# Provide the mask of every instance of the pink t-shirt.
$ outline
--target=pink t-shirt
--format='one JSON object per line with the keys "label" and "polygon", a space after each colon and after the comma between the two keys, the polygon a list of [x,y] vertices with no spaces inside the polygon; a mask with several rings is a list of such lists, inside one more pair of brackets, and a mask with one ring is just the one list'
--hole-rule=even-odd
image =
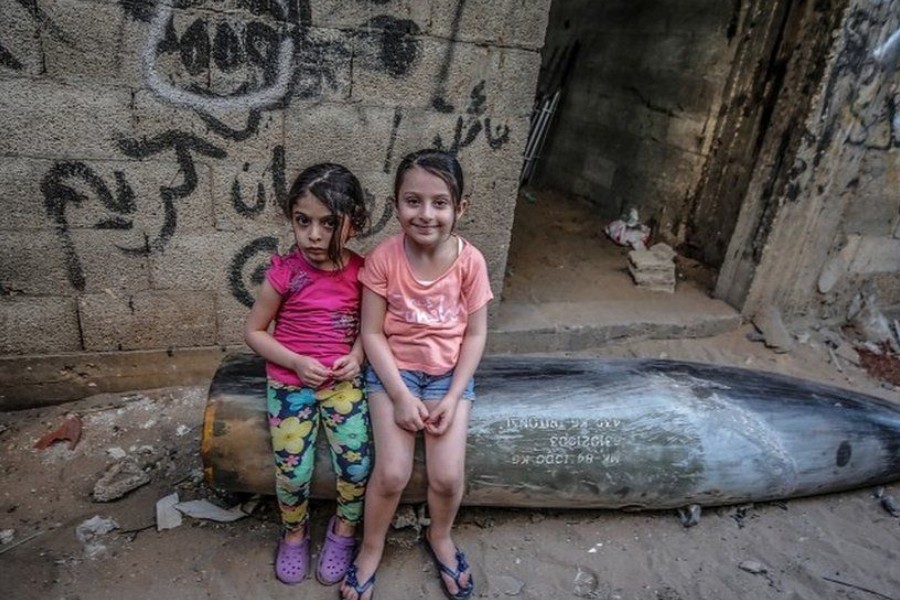
{"label": "pink t-shirt", "polygon": [[[358,276],[365,260],[354,252],[340,271],[326,271],[310,265],[295,247],[290,253],[284,256],[274,255],[265,277],[282,297],[282,302],[276,317],[273,337],[293,352],[315,358],[329,369],[337,358],[349,354],[359,332],[361,288]],[[295,372],[272,362],[267,362],[267,376],[284,384],[298,386],[304,384]]]}
{"label": "pink t-shirt", "polygon": [[455,367],[470,314],[484,306],[493,298],[484,257],[473,245],[464,240],[458,257],[445,273],[432,282],[418,281],[413,274],[406,257],[403,244],[404,237],[402,233],[385,240],[367,257],[365,267],[359,276],[361,283],[386,300],[387,308],[384,325],[384,332],[399,369],[422,371],[430,375],[442,375]]}

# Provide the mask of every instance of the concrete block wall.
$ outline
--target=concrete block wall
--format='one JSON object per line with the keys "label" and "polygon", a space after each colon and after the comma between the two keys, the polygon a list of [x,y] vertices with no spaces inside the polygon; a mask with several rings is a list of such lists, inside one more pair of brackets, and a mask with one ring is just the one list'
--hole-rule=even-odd
{"label": "concrete block wall", "polygon": [[[873,3],[862,0],[850,0],[825,65],[812,106],[803,126],[802,144],[785,162],[780,180],[770,183],[771,174],[761,169],[750,188],[750,201],[761,195],[760,188],[777,190],[771,210],[771,233],[766,236],[759,263],[752,277],[744,310],[748,315],[767,302],[777,305],[788,320],[827,321],[839,325],[847,321],[849,308],[856,294],[875,292],[880,308],[896,318],[900,315],[900,120],[895,112],[900,98],[900,0]],[[752,211],[744,210],[737,232],[759,232]],[[743,238],[734,237],[728,255],[742,255],[741,241],[751,235],[745,233]],[[726,273],[742,271],[726,264]]]}
{"label": "concrete block wall", "polygon": [[472,193],[472,209],[460,227],[488,257],[495,294],[500,294],[519,176],[550,0],[415,0],[313,0],[258,2],[247,0],[116,2],[93,0],[0,0],[0,225],[0,350],[5,358],[48,353],[95,353],[241,344],[240,328],[270,253],[288,248],[288,229],[277,211],[277,200],[303,166],[326,160],[344,163],[359,176],[371,199],[372,228],[362,236],[357,247],[365,252],[395,229],[390,200],[393,170],[404,153],[436,145],[459,153]]}
{"label": "concrete block wall", "polygon": [[739,3],[686,0],[655,2],[651,0],[574,0],[553,3],[549,21],[540,88],[559,70],[559,57],[577,41],[578,55],[563,88],[560,106],[539,163],[534,183],[582,195],[598,205],[598,210],[604,218],[616,218],[630,207],[637,207],[645,219],[658,218],[669,206],[677,210],[697,180],[708,151],[734,49],[732,39]]}

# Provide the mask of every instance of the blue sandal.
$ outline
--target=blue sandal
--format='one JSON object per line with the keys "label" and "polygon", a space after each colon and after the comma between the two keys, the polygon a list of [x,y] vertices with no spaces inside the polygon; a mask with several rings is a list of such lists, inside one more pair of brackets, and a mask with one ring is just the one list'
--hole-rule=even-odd
{"label": "blue sandal", "polygon": [[[459,582],[465,572],[470,569],[466,557],[462,550],[456,547],[455,559],[457,564],[455,570],[449,567],[438,559],[428,539],[427,534],[423,536],[423,543],[439,572],[439,576],[443,591],[446,597],[451,600],[466,600],[472,595],[474,588],[474,579],[470,571],[468,584],[464,586]],[[450,592],[444,579],[440,574],[445,574],[453,580],[457,588],[457,592],[454,594]]]}
{"label": "blue sandal", "polygon": [[[365,582],[361,586],[358,580],[358,566],[354,563],[348,567],[343,581],[356,592],[358,600],[362,600],[363,595],[375,584],[375,573]],[[369,599],[370,600],[374,600],[374,590]],[[341,599],[345,600],[343,593],[341,593]]]}

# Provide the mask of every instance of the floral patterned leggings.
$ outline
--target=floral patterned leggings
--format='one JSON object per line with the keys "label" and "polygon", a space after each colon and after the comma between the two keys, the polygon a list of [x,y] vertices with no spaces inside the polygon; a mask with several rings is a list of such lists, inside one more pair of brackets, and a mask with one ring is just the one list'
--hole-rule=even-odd
{"label": "floral patterned leggings", "polygon": [[370,417],[365,393],[358,382],[340,382],[331,387],[315,390],[311,388],[288,386],[270,379],[267,388],[267,409],[276,467],[276,490],[284,528],[291,532],[305,525],[308,518],[308,503],[315,458],[315,449],[319,423],[323,424],[331,452],[332,467],[337,476],[338,517],[351,525],[361,521],[363,498],[373,459],[373,446],[370,439]]}

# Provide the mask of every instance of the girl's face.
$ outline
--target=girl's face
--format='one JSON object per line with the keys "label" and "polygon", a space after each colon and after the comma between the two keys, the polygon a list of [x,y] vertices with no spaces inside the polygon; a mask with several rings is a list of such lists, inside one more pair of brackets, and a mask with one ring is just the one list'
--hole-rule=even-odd
{"label": "girl's face", "polygon": [[333,236],[337,234],[340,238],[340,246],[343,250],[344,245],[351,234],[350,220],[345,218],[342,226],[338,231],[340,219],[335,215],[315,196],[307,192],[294,203],[291,214],[291,224],[297,246],[308,262],[315,267],[325,270],[333,270],[336,266],[329,256],[328,251]]}
{"label": "girl's face", "polygon": [[401,226],[409,241],[423,248],[436,248],[450,237],[456,222],[462,215],[467,201],[461,200],[458,206],[454,206],[451,192],[444,180],[419,167],[412,167],[403,176],[396,202],[397,215]]}

